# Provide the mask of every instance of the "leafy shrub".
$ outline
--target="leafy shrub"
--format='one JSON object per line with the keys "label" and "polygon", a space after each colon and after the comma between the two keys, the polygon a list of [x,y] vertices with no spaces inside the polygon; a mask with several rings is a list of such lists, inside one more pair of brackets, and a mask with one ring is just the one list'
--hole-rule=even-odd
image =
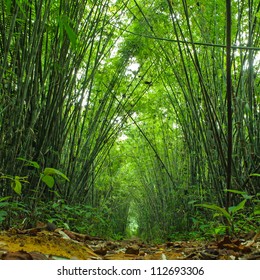
{"label": "leafy shrub", "polygon": [[[259,193],[254,196],[253,195],[249,195],[245,192],[236,190],[225,190],[238,195],[243,198],[238,204],[230,207],[226,211],[226,209],[215,204],[195,204],[195,206],[204,208],[212,210],[215,212],[213,216],[215,218],[219,218],[219,217],[223,218],[214,223],[214,228],[211,223],[207,223],[207,225],[210,225],[208,233],[214,232],[214,235],[222,234],[228,231],[229,233],[234,234],[241,231],[248,231],[252,229],[256,229],[259,226],[256,221],[259,221],[260,213],[259,209],[260,201],[258,198],[260,195]],[[246,205],[247,202],[251,202],[251,207]],[[205,228],[202,229],[205,231]]]}
{"label": "leafy shrub", "polygon": [[25,204],[21,202],[13,201],[9,201],[12,197],[10,196],[8,197],[4,197],[0,198],[0,227],[6,229],[7,229],[11,226],[18,226],[22,227],[23,223],[24,223],[25,217],[29,215],[29,212]]}

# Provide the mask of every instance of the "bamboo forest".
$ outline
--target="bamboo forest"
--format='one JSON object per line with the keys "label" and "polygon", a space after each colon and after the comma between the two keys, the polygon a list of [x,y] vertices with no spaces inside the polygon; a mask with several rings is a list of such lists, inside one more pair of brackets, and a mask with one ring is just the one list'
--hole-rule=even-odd
{"label": "bamboo forest", "polygon": [[[197,0],[72,0],[1,0],[0,11],[0,259],[21,259],[27,254],[29,259],[57,256],[72,257],[65,249],[69,246],[77,246],[78,259],[104,258],[129,259],[191,259],[240,259],[260,259],[260,2],[256,0]],[[53,238],[54,245],[61,244],[54,253],[45,248],[46,238]],[[32,247],[43,241],[42,248]],[[35,256],[31,251],[37,251],[39,255]],[[37,243],[31,240],[38,237]]]}

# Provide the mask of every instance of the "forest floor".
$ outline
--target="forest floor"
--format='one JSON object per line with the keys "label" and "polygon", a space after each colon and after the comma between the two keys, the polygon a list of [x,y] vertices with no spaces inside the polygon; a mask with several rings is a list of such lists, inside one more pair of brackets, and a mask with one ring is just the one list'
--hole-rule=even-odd
{"label": "forest floor", "polygon": [[223,236],[218,240],[204,241],[200,240],[190,241],[171,241],[161,244],[148,244],[143,242],[137,238],[132,238],[127,240],[117,241],[108,240],[83,234],[79,234],[65,229],[59,228],[53,229],[45,227],[37,227],[24,230],[12,229],[0,232],[0,259],[5,260],[60,260],[64,259],[79,260],[246,260],[260,260],[260,233],[251,232],[248,234],[240,237],[234,238],[227,236]]}

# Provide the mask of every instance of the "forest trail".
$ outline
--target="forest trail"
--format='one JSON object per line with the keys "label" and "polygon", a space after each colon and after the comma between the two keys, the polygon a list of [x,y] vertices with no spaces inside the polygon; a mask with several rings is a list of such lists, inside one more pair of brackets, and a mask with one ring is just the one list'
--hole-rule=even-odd
{"label": "forest trail", "polygon": [[38,227],[25,230],[12,229],[0,232],[0,259],[5,260],[60,260],[64,259],[75,260],[245,260],[260,260],[260,232],[257,233],[253,232],[238,238],[232,238],[225,236],[218,240],[208,241],[171,241],[161,244],[148,244],[143,242],[138,238],[134,238],[118,241],[107,240],[97,237],[77,233],[61,228],[41,228]]}
{"label": "forest trail", "polygon": [[[0,244],[1,258],[43,257],[47,258],[106,259],[221,259],[258,258],[254,254],[259,248],[259,242],[241,235],[252,230],[256,233],[260,230],[260,61],[260,6],[259,1],[186,1],[143,1],[139,0],[51,1],[5,0],[0,5]],[[3,229],[33,227],[38,220],[56,222],[58,226],[91,235],[117,239],[136,233],[145,240],[171,240],[165,244],[146,244],[138,240],[118,241],[88,239],[62,229],[12,230],[1,233]],[[222,236],[227,232],[237,235],[237,239],[207,242],[200,239]],[[14,255],[5,253],[22,251]]]}

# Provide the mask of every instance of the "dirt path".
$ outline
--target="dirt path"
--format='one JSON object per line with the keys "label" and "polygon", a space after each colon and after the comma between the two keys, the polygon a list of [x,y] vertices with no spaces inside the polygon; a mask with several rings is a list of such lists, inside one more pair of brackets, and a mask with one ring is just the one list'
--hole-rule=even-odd
{"label": "dirt path", "polygon": [[32,228],[34,229],[24,230],[11,229],[7,231],[0,232],[0,259],[6,260],[10,259],[45,260],[61,259],[86,260],[223,260],[256,259],[260,260],[260,233],[253,233],[237,238],[231,238],[227,236],[222,237],[219,241],[181,241],[169,242],[161,244],[146,244],[136,237],[128,240],[116,241],[106,240],[99,238],[77,233],[63,229],[52,229],[49,231],[45,228]]}

